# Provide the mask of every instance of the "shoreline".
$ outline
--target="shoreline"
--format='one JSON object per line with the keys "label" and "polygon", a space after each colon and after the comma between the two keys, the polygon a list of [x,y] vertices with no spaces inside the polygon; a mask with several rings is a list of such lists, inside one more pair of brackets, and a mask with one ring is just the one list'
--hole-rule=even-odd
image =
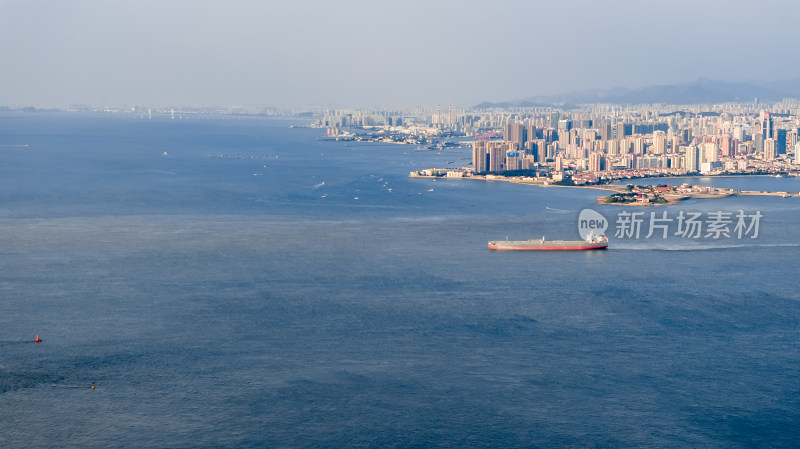
{"label": "shoreline", "polygon": [[667,199],[667,203],[638,202],[622,203],[609,203],[605,201],[607,197],[598,197],[597,204],[606,205],[631,206],[660,206],[677,205],[686,200],[701,199],[718,199],[742,196],[767,196],[785,198],[795,198],[800,197],[800,193],[778,192],[737,191],[733,193],[709,194],[697,193],[699,194],[690,194],[683,196],[666,198],[667,194],[663,196]]}
{"label": "shoreline", "polygon": [[[672,195],[666,194],[662,196],[668,201],[664,203],[641,202],[637,201],[626,203],[609,203],[605,201],[609,196],[599,196],[596,201],[598,205],[623,206],[632,206],[636,207],[649,206],[664,206],[677,205],[686,200],[697,199],[718,199],[739,196],[771,196],[785,198],[800,197],[800,193],[780,192],[748,191],[735,190],[731,193],[700,193],[681,195]],[[621,193],[625,192],[627,184],[622,185],[613,183],[589,185],[571,185],[545,184],[541,181],[528,181],[516,178],[509,178],[495,175],[487,180],[486,175],[479,175],[449,178],[440,176],[417,174],[408,175],[413,178],[438,179],[471,179],[492,182],[508,182],[514,184],[541,187],[547,187],[589,189],[606,192]],[[774,177],[774,175],[764,174],[729,174],[725,175],[692,175],[648,177],[636,178],[634,179],[671,179],[694,178],[730,178],[753,177]],[[646,186],[653,186],[658,185],[654,183]]]}

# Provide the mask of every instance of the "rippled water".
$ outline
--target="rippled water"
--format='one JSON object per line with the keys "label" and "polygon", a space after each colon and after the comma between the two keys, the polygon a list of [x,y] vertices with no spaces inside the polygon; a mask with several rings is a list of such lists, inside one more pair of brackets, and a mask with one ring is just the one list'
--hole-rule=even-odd
{"label": "rippled water", "polygon": [[[613,239],[609,251],[548,254],[489,252],[485,241],[497,238],[575,238],[578,211],[591,206],[613,220],[618,208],[594,205],[598,191],[532,187],[464,180],[408,179],[407,172],[469,157],[469,151],[419,152],[404,146],[318,142],[318,130],[288,127],[293,121],[260,119],[137,120],[96,116],[47,114],[0,117],[0,446],[7,447],[336,447],[371,446],[526,447],[580,446],[637,447],[790,447],[800,433],[799,300],[796,277],[800,201],[793,199],[747,197],[688,202],[664,210],[760,210],[765,215],[758,240]],[[791,181],[764,178],[755,182],[766,187]]]}

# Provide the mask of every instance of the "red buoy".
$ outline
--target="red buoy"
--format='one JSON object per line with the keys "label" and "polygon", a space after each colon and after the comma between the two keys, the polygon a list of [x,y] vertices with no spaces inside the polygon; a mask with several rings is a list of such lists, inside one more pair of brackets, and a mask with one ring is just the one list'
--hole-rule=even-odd
{"label": "red buoy", "polygon": [[39,336],[39,334],[37,334],[36,336],[36,340],[35,338],[34,342],[39,343],[41,342],[41,340]]}

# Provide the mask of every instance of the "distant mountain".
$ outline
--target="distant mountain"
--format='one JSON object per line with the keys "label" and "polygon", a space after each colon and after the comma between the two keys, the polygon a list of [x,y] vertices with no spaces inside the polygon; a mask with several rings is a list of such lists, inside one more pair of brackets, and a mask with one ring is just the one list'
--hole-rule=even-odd
{"label": "distant mountain", "polygon": [[701,78],[692,82],[664,85],[655,85],[634,89],[622,87],[581,91],[555,95],[529,97],[521,100],[498,103],[484,102],[474,108],[503,107],[516,107],[597,103],[624,104],[656,103],[667,104],[695,104],[751,101],[757,97],[761,101],[774,101],[789,97],[800,98],[800,78],[796,79],[766,83],[729,82]]}

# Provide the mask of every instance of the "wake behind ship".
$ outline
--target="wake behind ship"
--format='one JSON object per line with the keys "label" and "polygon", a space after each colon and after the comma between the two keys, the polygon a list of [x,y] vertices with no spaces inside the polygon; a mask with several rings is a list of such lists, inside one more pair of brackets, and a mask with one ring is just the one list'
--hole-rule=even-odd
{"label": "wake behind ship", "polygon": [[585,241],[568,241],[560,240],[546,241],[543,236],[541,240],[509,241],[510,240],[499,241],[488,241],[488,247],[491,250],[549,250],[553,251],[570,250],[594,250],[607,249],[608,245],[608,239],[604,236],[596,236],[590,235]]}

